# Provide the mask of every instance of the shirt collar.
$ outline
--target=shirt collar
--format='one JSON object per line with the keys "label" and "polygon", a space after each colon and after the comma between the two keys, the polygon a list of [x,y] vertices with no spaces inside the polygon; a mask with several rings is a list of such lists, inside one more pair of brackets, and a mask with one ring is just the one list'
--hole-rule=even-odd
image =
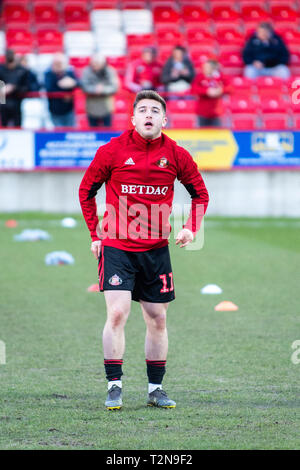
{"label": "shirt collar", "polygon": [[139,146],[145,149],[148,146],[152,149],[159,147],[161,145],[163,133],[161,136],[155,139],[151,139],[153,140],[143,138],[138,132],[134,129],[132,133],[132,137],[135,143]]}

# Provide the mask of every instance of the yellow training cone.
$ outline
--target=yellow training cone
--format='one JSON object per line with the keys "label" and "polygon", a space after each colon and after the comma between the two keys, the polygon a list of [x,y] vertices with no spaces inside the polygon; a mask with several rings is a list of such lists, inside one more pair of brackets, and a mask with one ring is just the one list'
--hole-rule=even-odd
{"label": "yellow training cone", "polygon": [[215,310],[218,311],[234,311],[238,310],[238,306],[233,303],[234,302],[228,301],[222,301],[217,305],[215,306]]}

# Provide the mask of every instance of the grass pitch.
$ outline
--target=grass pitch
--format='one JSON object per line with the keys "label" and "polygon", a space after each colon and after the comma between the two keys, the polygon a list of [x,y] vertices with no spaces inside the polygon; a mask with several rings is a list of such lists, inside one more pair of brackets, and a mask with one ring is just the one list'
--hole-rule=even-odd
{"label": "grass pitch", "polygon": [[[86,292],[87,286],[97,282],[96,262],[89,251],[89,236],[81,216],[77,228],[69,229],[60,227],[61,215],[33,214],[0,214],[1,271],[0,276],[0,339],[6,343],[6,364],[0,365],[0,449],[180,449],[299,449],[300,405],[300,365],[291,361],[293,341],[300,339],[300,273],[299,219],[235,219],[207,218],[205,225],[205,245],[201,251],[189,252],[170,243],[177,299],[169,306],[168,325],[170,346],[164,385],[171,398],[177,401],[177,409],[163,410],[146,407],[147,385],[144,352],[145,329],[139,307],[135,302],[126,329],[127,344],[124,362],[124,406],[121,412],[108,412],[103,405],[106,395],[106,381],[104,376],[101,334],[105,319],[104,295]],[[12,235],[26,228],[40,228],[48,231],[54,237],[48,242],[15,242]],[[45,266],[44,259],[46,253],[65,249],[75,257],[74,266]],[[216,312],[213,307],[222,300],[231,300],[240,307],[237,312]],[[224,289],[221,295],[201,295],[200,288],[209,283],[216,283]],[[12,229],[4,227],[4,221],[11,217],[19,220],[19,227]]]}

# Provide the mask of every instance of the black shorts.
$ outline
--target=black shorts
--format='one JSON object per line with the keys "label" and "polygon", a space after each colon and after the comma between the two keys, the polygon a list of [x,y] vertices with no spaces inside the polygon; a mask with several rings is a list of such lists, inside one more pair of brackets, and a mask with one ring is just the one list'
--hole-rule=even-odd
{"label": "black shorts", "polygon": [[136,301],[142,300],[155,303],[164,303],[169,302],[175,299],[173,276],[168,246],[147,251],[139,252],[126,251],[113,247],[103,246],[101,252],[98,269],[100,291],[113,290],[127,290],[132,292],[132,299]]}

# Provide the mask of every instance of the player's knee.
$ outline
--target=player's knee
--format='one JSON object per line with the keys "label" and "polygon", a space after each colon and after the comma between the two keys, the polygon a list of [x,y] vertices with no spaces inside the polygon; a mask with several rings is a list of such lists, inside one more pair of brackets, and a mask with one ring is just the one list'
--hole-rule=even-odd
{"label": "player's knee", "polygon": [[125,311],[121,309],[113,309],[115,310],[109,312],[109,320],[112,328],[115,329],[119,328],[125,325],[128,315],[129,314]]}
{"label": "player's knee", "polygon": [[156,330],[160,331],[165,330],[166,326],[166,317],[165,313],[161,313],[153,317],[153,323]]}

